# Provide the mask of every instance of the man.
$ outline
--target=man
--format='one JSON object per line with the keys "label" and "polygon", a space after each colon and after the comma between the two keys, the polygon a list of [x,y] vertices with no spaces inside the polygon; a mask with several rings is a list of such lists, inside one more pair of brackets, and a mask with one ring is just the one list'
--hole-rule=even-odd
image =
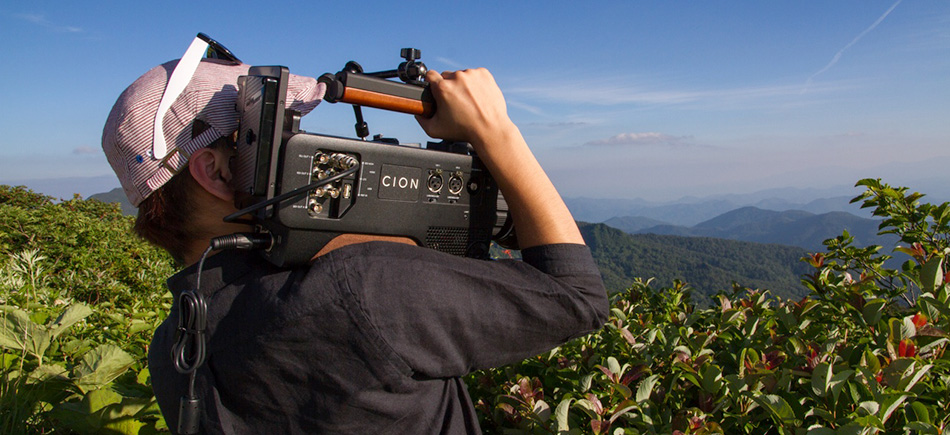
{"label": "man", "polygon": [[[433,118],[417,120],[429,136],[471,142],[505,194],[516,227],[524,261],[487,261],[456,257],[413,245],[412,240],[345,235],[331,242],[309,265],[287,269],[275,268],[253,252],[225,251],[206,258],[198,287],[197,263],[211,238],[249,229],[242,225],[222,222],[223,217],[236,211],[233,199],[230,141],[238,126],[236,79],[249,67],[237,62],[201,60],[180,96],[170,104],[158,127],[154,124],[160,101],[178,62],[169,62],[146,73],[120,96],[104,128],[103,147],[130,200],[139,207],[136,231],[189,266],[167,281],[177,298],[169,316],[156,332],[148,355],[153,388],[168,425],[175,430],[179,416],[179,402],[189,388],[189,378],[177,372],[171,354],[179,321],[179,293],[196,289],[207,302],[207,360],[197,371],[193,387],[200,399],[201,433],[479,433],[476,414],[460,377],[474,370],[517,362],[601,327],[609,309],[601,278],[570,213],[507,114],[504,97],[486,69],[426,74],[438,108]],[[311,78],[292,76],[286,105],[306,113],[322,98],[323,87]],[[156,145],[155,130],[163,134],[163,146]]]}

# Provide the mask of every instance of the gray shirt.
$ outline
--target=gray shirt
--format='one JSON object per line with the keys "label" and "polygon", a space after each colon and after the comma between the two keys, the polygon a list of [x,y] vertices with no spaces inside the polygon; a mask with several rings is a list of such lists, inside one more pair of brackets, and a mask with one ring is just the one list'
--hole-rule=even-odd
{"label": "gray shirt", "polygon": [[[600,328],[607,318],[608,302],[601,278],[586,245],[545,245],[522,251],[523,260],[486,261],[452,256],[429,249],[384,242],[374,242],[342,247],[305,266],[291,269],[278,269],[252,253],[235,251],[218,253],[205,261],[200,292],[208,302],[208,358],[197,374],[196,389],[202,402],[202,433],[364,433],[435,434],[480,433],[474,408],[460,377],[476,369],[502,366],[546,351],[564,342]],[[178,293],[196,286],[197,268],[193,266],[168,279],[168,286],[177,297],[168,317],[156,331],[148,354],[153,389],[169,427],[177,428],[179,402],[187,388],[187,376],[178,373],[172,364],[171,351],[178,325]]]}

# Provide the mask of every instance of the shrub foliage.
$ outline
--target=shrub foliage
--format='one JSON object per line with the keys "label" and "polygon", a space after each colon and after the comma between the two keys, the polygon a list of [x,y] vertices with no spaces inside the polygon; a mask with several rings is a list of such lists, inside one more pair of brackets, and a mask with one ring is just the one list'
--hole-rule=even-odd
{"label": "shrub foliage", "polygon": [[[766,290],[735,285],[718,293],[711,308],[701,310],[691,300],[690,285],[677,280],[662,288],[649,279],[635,279],[626,290],[613,295],[610,320],[603,330],[512,366],[474,373],[466,379],[486,432],[555,434],[724,433],[854,434],[869,433],[944,433],[950,424],[950,291],[944,281],[950,249],[950,206],[919,203],[922,195],[868,179],[857,183],[867,190],[856,199],[882,219],[881,232],[900,237],[902,244],[893,254],[907,259],[899,269],[887,269],[881,247],[856,247],[848,234],[826,241],[827,251],[802,258],[810,269],[801,282],[810,295],[800,300],[785,300]],[[0,433],[154,433],[168,430],[152,397],[146,359],[151,332],[166,315],[171,302],[163,281],[173,270],[171,259],[130,234],[131,219],[123,217],[116,206],[78,198],[58,203],[22,188],[0,187]]]}
{"label": "shrub foliage", "polygon": [[116,205],[77,198],[55,204],[52,199],[23,189],[0,186],[0,433],[151,433],[165,429],[150,387],[146,359],[151,333],[166,315],[172,299],[164,287],[164,278],[174,271],[169,257],[131,235],[131,218],[123,216]]}
{"label": "shrub foliage", "polygon": [[898,254],[910,255],[900,270],[886,269],[880,247],[854,247],[848,234],[826,241],[827,252],[810,255],[803,259],[813,270],[801,280],[811,295],[798,301],[776,299],[767,291],[736,287],[718,295],[716,307],[699,311],[690,301],[690,288],[679,280],[665,288],[655,288],[651,280],[638,280],[627,290],[613,296],[609,324],[599,332],[513,366],[477,373],[468,382],[488,432],[630,434],[651,433],[784,433],[833,434],[894,433],[944,433],[950,423],[950,354],[947,350],[950,327],[950,291],[944,282],[950,219],[948,205],[919,204],[920,194],[882,184],[879,180],[861,180],[866,192],[855,199],[883,218],[880,230],[902,239]]}

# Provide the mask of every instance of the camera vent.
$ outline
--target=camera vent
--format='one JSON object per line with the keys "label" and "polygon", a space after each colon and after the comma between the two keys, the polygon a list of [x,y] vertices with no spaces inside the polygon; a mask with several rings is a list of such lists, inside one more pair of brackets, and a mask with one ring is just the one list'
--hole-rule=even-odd
{"label": "camera vent", "polygon": [[475,230],[465,227],[429,227],[426,237],[425,244],[426,247],[450,254],[460,256],[465,256],[475,258],[487,258],[491,235],[490,230]]}
{"label": "camera vent", "polygon": [[460,256],[465,255],[469,243],[468,232],[468,228],[450,227],[429,227],[426,237],[426,247],[454,255]]}

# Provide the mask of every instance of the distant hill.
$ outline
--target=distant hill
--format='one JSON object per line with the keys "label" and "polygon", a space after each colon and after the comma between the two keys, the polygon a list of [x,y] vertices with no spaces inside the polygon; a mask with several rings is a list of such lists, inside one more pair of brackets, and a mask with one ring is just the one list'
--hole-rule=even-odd
{"label": "distant hill", "polygon": [[807,254],[803,248],[701,237],[684,237],[650,234],[629,234],[603,224],[579,223],[583,236],[590,247],[610,293],[628,288],[634,278],[657,278],[657,285],[669,285],[674,278],[686,281],[694,290],[694,301],[706,306],[717,292],[730,290],[734,281],[746,287],[768,289],[777,296],[798,299],[808,293],[800,282],[800,277],[809,271],[809,267],[799,260]]}
{"label": "distant hill", "polygon": [[867,210],[862,210],[859,204],[851,204],[850,200],[861,191],[849,186],[840,186],[827,189],[798,189],[794,188],[772,189],[746,194],[734,194],[718,195],[700,198],[686,197],[664,202],[650,201],[642,199],[588,198],[582,197],[564,198],[575,219],[586,222],[605,222],[610,219],[620,217],[635,216],[653,219],[672,225],[691,226],[706,221],[729,211],[749,206],[776,211],[801,210],[819,214],[837,211],[845,211],[861,217],[871,217]]}
{"label": "distant hill", "polygon": [[667,223],[654,219],[638,216],[613,217],[603,223],[607,225],[624,231],[630,233],[635,233],[641,230],[648,228],[667,225]]}
{"label": "distant hill", "polygon": [[74,194],[78,194],[85,198],[97,193],[106,191],[118,186],[119,182],[115,175],[111,174],[106,175],[87,177],[72,177],[41,179],[6,179],[0,180],[0,184],[14,186],[23,185],[35,192],[50,196],[57,200],[65,200],[73,198]]}
{"label": "distant hill", "polygon": [[96,199],[102,202],[109,203],[117,203],[119,204],[123,214],[134,216],[137,214],[137,208],[130,204],[122,188],[115,188],[108,192],[91,195],[88,199]]}
{"label": "distant hill", "polygon": [[823,240],[840,236],[845,229],[855,238],[855,246],[867,246],[873,244],[888,247],[893,246],[897,241],[896,237],[876,235],[881,221],[859,217],[845,212],[832,212],[817,214],[799,210],[779,211],[765,210],[755,207],[743,207],[723,214],[691,227],[664,225],[642,228],[632,231],[625,227],[616,227],[628,232],[668,235],[721,238],[761,243],[770,243],[800,247],[813,252],[824,251]]}

